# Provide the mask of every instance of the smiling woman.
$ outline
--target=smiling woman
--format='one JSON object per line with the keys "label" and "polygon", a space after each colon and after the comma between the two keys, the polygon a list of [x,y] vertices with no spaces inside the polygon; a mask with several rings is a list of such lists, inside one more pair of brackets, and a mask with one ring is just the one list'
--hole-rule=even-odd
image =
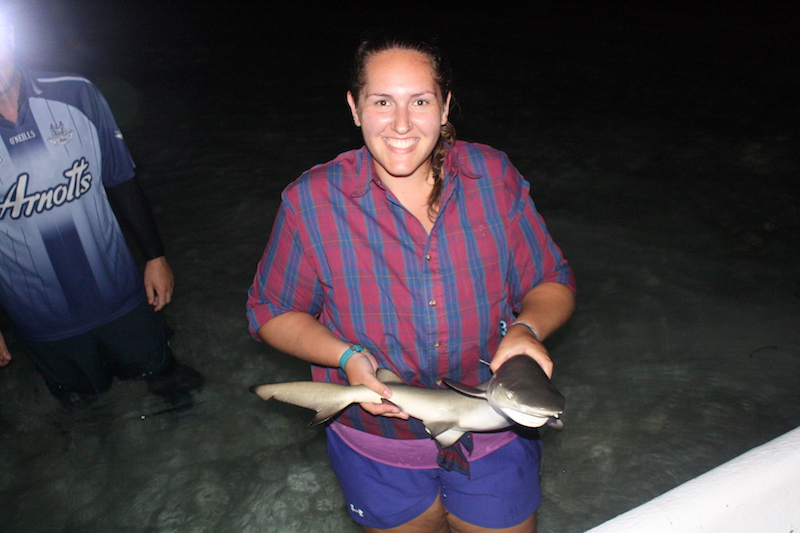
{"label": "smiling woman", "polygon": [[[435,182],[431,167],[433,150],[442,142],[441,129],[448,121],[450,93],[444,94],[434,80],[430,63],[424,55],[412,50],[394,49],[371,57],[368,62],[369,75],[359,93],[348,92],[347,99],[356,125],[361,127],[365,143],[375,162],[375,169],[385,185],[396,194],[404,205],[415,214],[421,207],[429,205],[434,209],[439,198],[429,198]],[[432,222],[427,214],[419,220],[430,229]],[[426,192],[423,204],[415,193]]]}
{"label": "smiling woman", "polygon": [[[451,99],[451,72],[449,66],[436,47],[424,39],[376,31],[362,42],[356,54],[347,98],[355,124],[361,127],[366,144],[379,166],[375,169],[387,183],[395,182],[397,189],[413,189],[414,185],[391,180],[392,174],[377,157],[381,147],[379,139],[400,154],[406,149],[406,163],[416,176],[419,190],[430,189],[427,201],[427,218],[432,220],[436,215],[441,188],[441,167],[445,153],[445,143],[455,143],[455,127],[448,121]],[[380,128],[385,134],[378,139],[372,138],[372,131]],[[372,116],[371,124],[363,122],[371,117],[363,114],[371,109],[376,111]],[[421,220],[426,229],[430,230],[428,221]],[[406,177],[404,173],[394,177]]]}
{"label": "smiling woman", "polygon": [[[529,186],[503,153],[484,145],[458,142],[448,121],[451,97],[449,72],[436,47],[426,40],[377,32],[364,40],[357,51],[347,101],[355,124],[361,128],[365,146],[309,170],[284,190],[280,209],[247,301],[251,333],[279,350],[311,362],[314,381],[365,386],[390,401],[393,391],[378,379],[377,369],[388,368],[406,384],[436,389],[445,378],[473,386],[488,380],[491,373],[516,353],[533,359],[550,376],[553,364],[542,342],[571,316],[574,304],[572,272],[548,233],[529,196]],[[351,517],[369,531],[484,532],[530,533],[535,530],[536,510],[541,500],[539,481],[541,446],[538,439],[524,439],[511,432],[466,434],[452,446],[437,446],[421,423],[390,402],[351,405],[328,429],[329,455],[347,501]],[[528,328],[510,327],[502,337],[500,323],[527,324]]]}

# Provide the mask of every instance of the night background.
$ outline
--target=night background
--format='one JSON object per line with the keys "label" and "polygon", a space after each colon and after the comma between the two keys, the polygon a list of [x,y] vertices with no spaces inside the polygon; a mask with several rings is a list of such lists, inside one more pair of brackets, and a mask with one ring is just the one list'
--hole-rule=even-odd
{"label": "night background", "polygon": [[532,186],[532,197],[578,277],[578,308],[571,322],[547,343],[556,364],[553,381],[567,399],[564,431],[541,430],[545,452],[539,532],[583,532],[800,425],[800,19],[800,8],[790,3],[551,2],[524,2],[483,6],[294,1],[275,6],[250,2],[59,1],[18,2],[16,25],[19,60],[43,69],[82,73],[101,87],[122,129],[160,227],[176,279],[176,296],[165,312],[176,333],[171,345],[178,358],[204,373],[208,382],[189,402],[175,406],[148,393],[143,383],[119,382],[93,406],[71,413],[60,407],[2,322],[15,361],[0,370],[0,529],[4,532],[360,532],[347,516],[337,482],[328,468],[322,429],[308,427],[309,411],[259,400],[247,390],[252,384],[310,378],[307,365],[251,339],[246,329],[244,302],[284,187],[308,168],[363,144],[344,101],[350,59],[364,30],[381,25],[436,31],[456,73],[454,122],[460,139],[485,143],[506,152]]}

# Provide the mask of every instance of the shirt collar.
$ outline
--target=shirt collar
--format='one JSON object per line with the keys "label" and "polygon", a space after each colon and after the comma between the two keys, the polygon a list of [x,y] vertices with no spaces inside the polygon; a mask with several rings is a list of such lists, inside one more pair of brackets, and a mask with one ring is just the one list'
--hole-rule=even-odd
{"label": "shirt collar", "polygon": [[[365,195],[368,191],[372,183],[374,183],[381,188],[380,179],[374,169],[374,163],[372,157],[365,146],[355,152],[355,171],[350,192],[350,197],[359,197]],[[445,160],[443,166],[445,173],[445,179],[449,182],[454,182],[459,175],[472,179],[477,179],[483,176],[474,172],[464,167],[458,159],[455,149],[447,144]]]}

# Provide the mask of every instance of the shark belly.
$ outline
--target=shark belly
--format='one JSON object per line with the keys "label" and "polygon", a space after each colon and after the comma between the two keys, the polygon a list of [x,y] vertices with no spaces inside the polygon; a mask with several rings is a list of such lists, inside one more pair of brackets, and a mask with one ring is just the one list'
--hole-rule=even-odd
{"label": "shark belly", "polygon": [[409,415],[422,421],[430,435],[435,438],[440,445],[447,447],[459,440],[464,433],[474,431],[492,431],[511,427],[513,422],[495,409],[485,400],[463,395],[447,389],[426,389],[393,383],[390,387],[392,391],[391,401]]}

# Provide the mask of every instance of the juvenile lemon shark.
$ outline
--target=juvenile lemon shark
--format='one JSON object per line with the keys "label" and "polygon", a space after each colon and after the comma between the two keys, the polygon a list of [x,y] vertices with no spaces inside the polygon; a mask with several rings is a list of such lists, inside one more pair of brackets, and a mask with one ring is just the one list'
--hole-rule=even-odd
{"label": "juvenile lemon shark", "polygon": [[[476,387],[472,387],[446,380],[442,381],[450,388],[436,389],[407,385],[395,374],[387,369],[379,369],[376,376],[392,391],[391,402],[409,415],[422,421],[427,432],[444,447],[455,444],[465,432],[482,432],[506,429],[517,423],[535,429],[547,423],[556,429],[564,427],[558,417],[564,411],[565,399],[553,385],[539,365],[528,356],[520,355],[511,358],[502,365],[490,380]],[[273,399],[313,410],[317,413],[311,425],[325,423],[353,403],[385,403],[380,395],[363,385],[348,386],[322,382],[304,381],[257,385],[249,389],[265,400]]]}

